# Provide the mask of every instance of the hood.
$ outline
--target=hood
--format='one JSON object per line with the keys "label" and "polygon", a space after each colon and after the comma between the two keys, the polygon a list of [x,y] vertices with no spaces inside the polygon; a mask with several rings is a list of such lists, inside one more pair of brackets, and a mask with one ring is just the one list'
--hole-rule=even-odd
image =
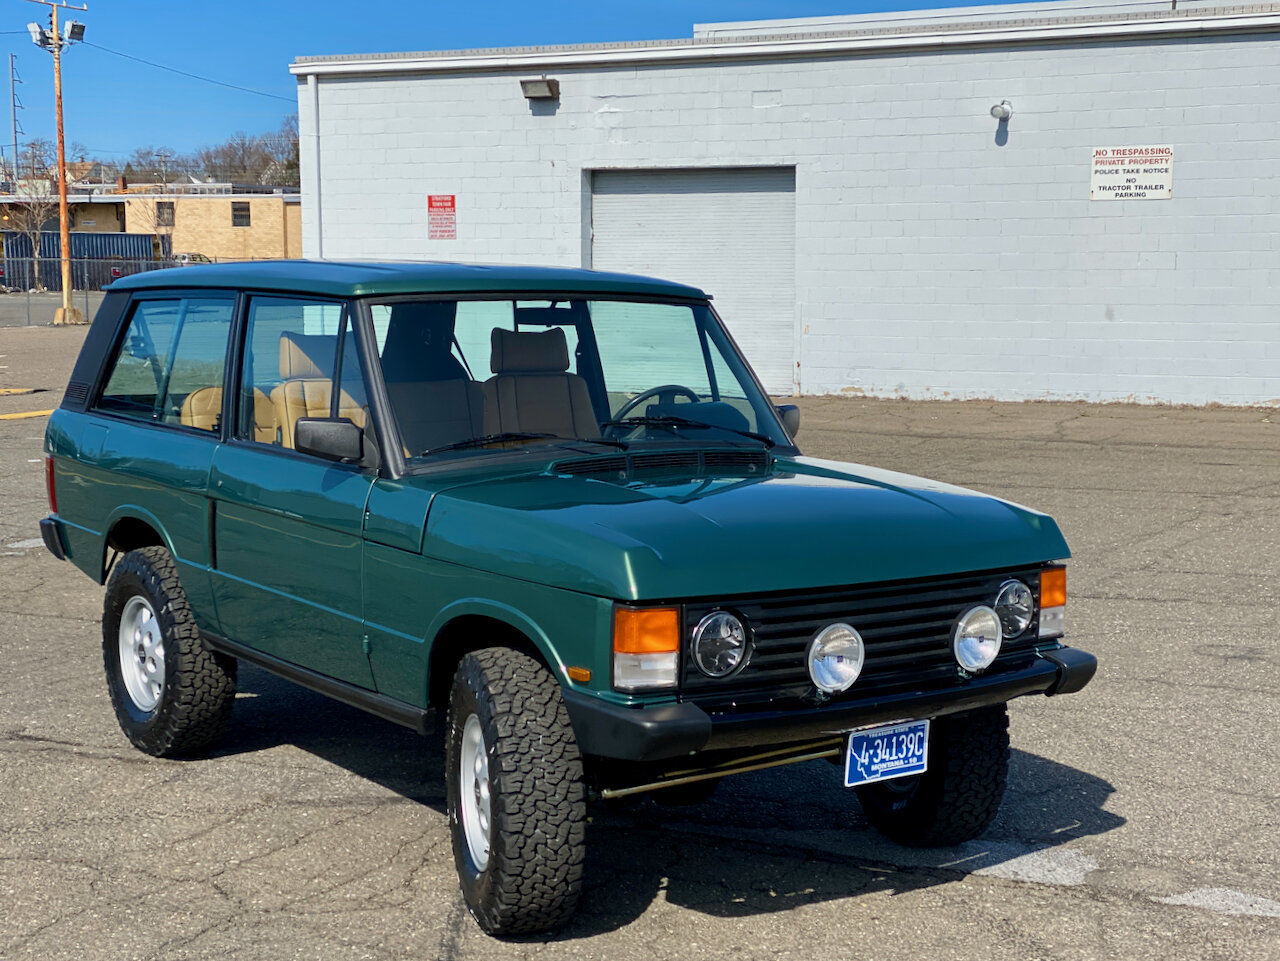
{"label": "hood", "polygon": [[776,460],[763,475],[747,478],[656,478],[626,481],[549,473],[476,482],[441,491],[432,499],[423,546],[425,554],[445,561],[580,592],[626,600],[655,600],[743,594],[845,585],[1027,565],[1068,556],[1069,550],[1055,522],[1047,515],[979,493],[903,474],[807,458]]}

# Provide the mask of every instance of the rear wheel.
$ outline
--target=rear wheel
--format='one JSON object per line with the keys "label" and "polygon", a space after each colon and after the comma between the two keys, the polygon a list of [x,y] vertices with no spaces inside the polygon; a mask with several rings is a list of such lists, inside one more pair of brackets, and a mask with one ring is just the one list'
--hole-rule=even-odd
{"label": "rear wheel", "polygon": [[194,754],[212,743],[224,732],[236,693],[236,660],[206,648],[182,588],[172,556],[164,547],[148,547],[126,553],[114,566],[105,594],[103,622],[103,660],[110,698],[122,731],[137,748],[155,756],[167,757]]}
{"label": "rear wheel", "polygon": [[465,655],[458,667],[450,694],[446,768],[448,808],[454,855],[464,899],[470,913],[487,933],[500,936],[536,933],[558,927],[571,916],[580,895],[585,855],[585,796],[582,761],[557,680],[535,658],[508,648],[488,648]]}
{"label": "rear wheel", "polygon": [[857,793],[869,821],[889,838],[903,845],[926,847],[954,845],[980,836],[995,818],[1005,790],[1010,752],[1006,706],[1002,704],[965,713],[936,718],[931,725],[927,770],[923,774],[881,782],[858,788]]}

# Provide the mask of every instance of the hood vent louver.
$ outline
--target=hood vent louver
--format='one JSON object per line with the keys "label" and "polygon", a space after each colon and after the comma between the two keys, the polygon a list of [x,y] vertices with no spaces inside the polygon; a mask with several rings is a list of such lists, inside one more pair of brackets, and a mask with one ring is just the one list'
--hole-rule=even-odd
{"label": "hood vent louver", "polygon": [[566,460],[552,464],[549,472],[562,475],[581,476],[621,482],[655,476],[705,477],[712,476],[746,477],[762,475],[767,471],[770,461],[768,452],[760,450],[718,449],[720,450],[663,451]]}

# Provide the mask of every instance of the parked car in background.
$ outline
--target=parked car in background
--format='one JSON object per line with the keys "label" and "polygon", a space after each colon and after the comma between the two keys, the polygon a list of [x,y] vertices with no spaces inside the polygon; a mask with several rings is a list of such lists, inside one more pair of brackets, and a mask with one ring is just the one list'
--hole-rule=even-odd
{"label": "parked car in background", "polygon": [[106,587],[102,647],[108,689],[122,731],[144,753],[181,757],[205,751],[228,727],[240,660],[425,733],[435,715],[445,719],[448,814],[463,899],[482,929],[499,936],[545,931],[570,917],[582,887],[588,795],[697,801],[730,774],[804,761],[834,762],[875,826],[903,844],[949,845],[977,836],[992,822],[1004,792],[1010,754],[1006,702],[1018,696],[1072,694],[1093,678],[1096,659],[1064,644],[1067,544],[1049,516],[968,490],[884,470],[808,458],[797,447],[798,410],[769,400],[702,290],[661,280],[565,269],[273,261],[131,275],[109,288],[46,437],[49,516],[40,523],[45,545]]}
{"label": "parked car in background", "polygon": [[175,253],[171,259],[172,265],[180,267],[201,264],[210,264],[214,262],[204,254],[191,252],[185,253]]}

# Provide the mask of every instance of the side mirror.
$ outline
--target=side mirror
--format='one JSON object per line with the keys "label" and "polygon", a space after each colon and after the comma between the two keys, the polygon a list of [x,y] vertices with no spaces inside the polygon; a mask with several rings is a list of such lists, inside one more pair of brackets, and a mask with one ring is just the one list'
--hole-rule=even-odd
{"label": "side mirror", "polygon": [[800,428],[800,409],[795,405],[788,404],[786,405],[779,405],[775,408],[786,429],[793,440],[797,436]]}
{"label": "side mirror", "polygon": [[295,425],[295,449],[300,452],[336,461],[359,462],[363,453],[363,431],[347,418],[299,418]]}

